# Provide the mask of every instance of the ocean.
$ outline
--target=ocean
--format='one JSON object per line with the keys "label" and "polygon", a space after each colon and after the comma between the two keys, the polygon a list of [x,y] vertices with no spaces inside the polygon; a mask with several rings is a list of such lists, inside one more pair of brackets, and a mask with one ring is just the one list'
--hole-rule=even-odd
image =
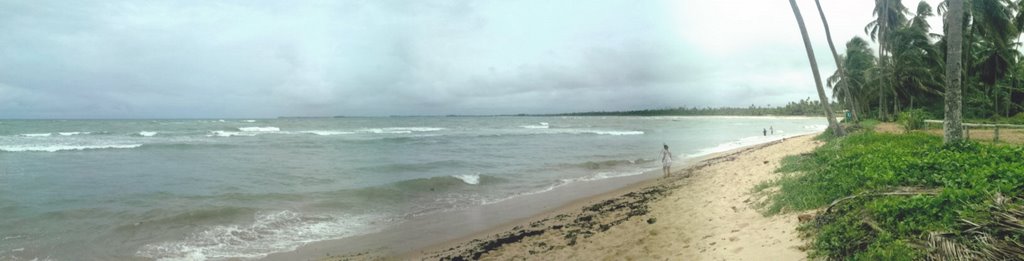
{"label": "ocean", "polygon": [[[290,251],[305,244],[372,233],[427,215],[506,201],[555,190],[564,185],[642,174],[660,169],[659,157],[662,144],[668,144],[678,161],[792,136],[822,131],[827,123],[821,117],[384,117],[380,118],[227,119],[190,120],[0,120],[0,260],[95,260],[128,259],[198,260],[263,257],[271,253]],[[762,129],[774,128],[774,134],[762,135]]]}

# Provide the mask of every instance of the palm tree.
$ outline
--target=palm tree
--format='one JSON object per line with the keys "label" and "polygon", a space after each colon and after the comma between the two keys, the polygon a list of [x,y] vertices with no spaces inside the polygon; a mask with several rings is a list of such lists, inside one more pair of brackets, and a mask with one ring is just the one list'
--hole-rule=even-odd
{"label": "palm tree", "polygon": [[833,96],[842,101],[845,95],[850,95],[857,108],[861,111],[867,111],[870,99],[873,95],[872,91],[868,86],[870,82],[869,74],[876,65],[876,58],[874,57],[867,41],[859,37],[855,37],[846,43],[846,50],[844,54],[839,57],[842,62],[844,74],[842,76],[838,70],[828,80],[829,84],[835,86],[842,83],[849,91],[849,94],[841,92],[836,89]]}
{"label": "palm tree", "polygon": [[[1017,49],[1017,39],[1024,28],[1024,13],[1020,12],[1024,1],[998,0],[964,0],[962,23],[963,27],[962,72],[962,102],[966,104],[970,113],[977,117],[996,116],[1000,114],[1000,106],[1008,114],[1011,106],[1018,108],[1021,106],[1011,103],[1014,90],[1005,87],[1007,77],[1010,85],[1016,83],[1015,71],[1020,53]],[[949,0],[940,4],[940,11],[949,4]]]}
{"label": "palm tree", "polygon": [[[891,47],[889,43],[890,34],[906,22],[906,18],[907,8],[903,5],[901,0],[875,0],[876,3],[873,12],[876,17],[876,20],[869,22],[864,31],[870,36],[872,40],[879,43],[878,53],[879,65],[878,70],[890,69],[890,72],[882,71],[876,72],[878,85],[879,109],[879,119],[886,120],[888,116],[885,110],[885,93],[890,90],[892,81],[891,77],[883,77],[895,75],[891,70],[892,66],[888,65],[888,61],[887,52],[891,51]],[[885,79],[889,79],[888,83]]]}
{"label": "palm tree", "polygon": [[790,0],[791,7],[793,11],[799,26],[809,61],[812,71],[821,105],[824,109],[826,118],[833,133],[837,136],[846,135],[842,128],[838,124],[833,113],[829,102],[825,94],[820,75],[808,34],[801,14],[795,0]]}
{"label": "palm tree", "polygon": [[[815,3],[823,24],[826,35],[827,41],[837,67],[840,77],[845,78],[845,71],[842,65],[840,57],[835,48],[828,23],[823,11],[819,0],[815,0]],[[859,122],[858,114],[848,88],[845,84],[840,85],[840,87],[845,94],[847,107],[852,114],[852,118],[854,122]]]}
{"label": "palm tree", "polygon": [[977,51],[969,54],[977,54],[969,65],[970,71],[977,74],[981,83],[986,87],[984,91],[991,100],[991,108],[994,116],[999,115],[999,105],[1001,92],[998,83],[1007,76],[1018,55],[1013,42],[1018,34],[1017,27],[1013,25],[1013,6],[1008,4],[1006,0],[972,0],[969,7],[971,15],[971,31],[980,39],[971,47]]}
{"label": "palm tree", "polygon": [[891,90],[893,101],[893,111],[897,113],[906,99],[912,102],[914,98],[936,98],[941,96],[942,79],[939,74],[933,73],[933,69],[942,68],[943,64],[939,50],[931,41],[929,33],[930,29],[927,18],[933,15],[932,7],[923,1],[918,4],[916,15],[907,25],[897,28],[889,37],[889,44],[891,48],[889,68],[893,82]]}
{"label": "palm tree", "polygon": [[947,0],[949,10],[945,16],[947,49],[946,64],[946,84],[944,118],[943,126],[944,134],[944,143],[948,144],[961,142],[963,138],[961,102],[961,57],[963,33],[963,0]]}

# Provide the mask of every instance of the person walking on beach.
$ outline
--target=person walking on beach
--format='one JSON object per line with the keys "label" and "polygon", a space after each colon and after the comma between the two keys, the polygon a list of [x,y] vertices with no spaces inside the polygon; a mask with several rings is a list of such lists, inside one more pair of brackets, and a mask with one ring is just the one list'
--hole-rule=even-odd
{"label": "person walking on beach", "polygon": [[663,169],[664,177],[665,178],[669,177],[670,173],[670,170],[672,162],[672,154],[669,150],[669,148],[667,144],[663,144],[663,149],[661,153],[661,161],[663,165]]}
{"label": "person walking on beach", "polygon": [[767,136],[767,129],[763,129],[763,136]]}

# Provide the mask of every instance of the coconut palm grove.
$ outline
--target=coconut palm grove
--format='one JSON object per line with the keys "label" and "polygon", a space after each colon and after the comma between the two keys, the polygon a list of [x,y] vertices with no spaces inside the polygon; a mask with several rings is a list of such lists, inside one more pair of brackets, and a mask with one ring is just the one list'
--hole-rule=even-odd
{"label": "coconut palm grove", "polygon": [[[943,114],[948,43],[952,42],[946,35],[931,33],[934,26],[942,26],[945,33],[951,26],[929,24],[928,19],[934,16],[946,16],[953,11],[948,0],[934,7],[923,1],[915,4],[894,0],[877,0],[874,12],[874,20],[867,22],[864,29],[871,39],[855,37],[845,42],[845,51],[839,57],[842,70],[834,72],[828,79],[828,85],[833,88],[833,96],[848,109],[859,111],[862,115],[883,120],[894,120],[903,111],[920,109],[941,120]],[[991,119],[1010,118],[1024,112],[1024,67],[1020,62],[1021,33],[1024,29],[1024,1],[986,0],[965,0],[963,4],[961,68],[963,115],[969,119]],[[879,47],[872,49],[872,42]]]}
{"label": "coconut palm grove", "polygon": [[[831,260],[1024,260],[1024,149],[1019,142],[998,142],[998,128],[994,140],[982,142],[970,140],[967,123],[997,122],[1008,128],[1024,121],[1024,68],[1020,61],[1021,32],[1024,28],[1024,1],[996,0],[947,0],[934,7],[923,1],[914,5],[897,0],[875,0],[874,17],[864,28],[870,39],[853,38],[846,41],[844,53],[839,54],[832,48],[838,69],[826,81],[837,101],[856,116],[842,125],[830,124],[834,130],[817,137],[826,143],[811,153],[787,156],[778,171],[782,176],[777,180],[760,184],[754,191],[773,194],[765,206],[766,213],[808,213],[799,229],[810,241],[807,247],[810,257]],[[811,67],[816,65],[797,3],[791,0],[791,5],[803,35]],[[921,130],[925,117],[943,121],[942,132]],[[877,126],[895,120],[904,125],[901,131],[881,131]],[[945,25],[929,25],[928,18],[941,15]],[[824,22],[829,12],[816,0],[819,13]],[[932,26],[943,26],[942,34],[932,34]]]}

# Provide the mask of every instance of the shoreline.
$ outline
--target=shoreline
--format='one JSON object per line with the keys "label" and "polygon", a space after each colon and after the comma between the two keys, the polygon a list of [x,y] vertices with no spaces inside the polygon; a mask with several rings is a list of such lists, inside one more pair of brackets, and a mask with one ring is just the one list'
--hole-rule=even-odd
{"label": "shoreline", "polygon": [[[659,169],[635,175],[572,183],[541,193],[525,195],[495,203],[446,212],[434,213],[408,220],[391,227],[368,234],[310,243],[292,251],[269,254],[259,260],[323,260],[336,258],[361,260],[398,259],[411,259],[414,253],[439,246],[470,239],[499,232],[529,220],[548,215],[573,210],[580,206],[590,205],[597,200],[615,197],[621,193],[631,191],[656,183],[661,174]],[[684,164],[691,165],[714,154],[679,161]],[[432,235],[430,239],[423,239],[427,233]],[[524,210],[526,211],[509,211],[509,209]]]}
{"label": "shoreline", "polygon": [[[785,135],[779,139],[685,159],[669,179],[660,179],[660,169],[639,175],[620,177],[571,185],[546,192],[502,202],[410,220],[396,226],[366,235],[310,243],[295,250],[266,256],[263,260],[316,260],[415,259],[448,257],[452,258],[459,255],[438,254],[450,250],[464,248],[472,242],[480,243],[498,234],[506,235],[499,246],[539,232],[529,232],[524,229],[539,221],[550,221],[551,217],[564,217],[579,213],[580,209],[611,201],[617,206],[631,204],[638,200],[645,200],[645,204],[633,204],[639,206],[646,205],[646,201],[655,200],[662,198],[644,196],[630,200],[624,200],[628,195],[658,187],[660,192],[648,192],[658,194],[680,188],[669,188],[665,185],[684,180],[697,171],[723,162],[738,155],[755,151],[801,137],[810,137],[814,134]],[[552,198],[561,198],[564,200],[549,200]],[[508,209],[525,210],[513,212]]]}
{"label": "shoreline", "polygon": [[[793,147],[792,142],[817,144],[812,133],[745,147],[710,155],[680,170],[674,171],[670,178],[651,180],[568,204],[556,211],[541,214],[515,224],[509,224],[457,240],[450,241],[392,258],[407,260],[429,260],[527,259],[541,255],[546,258],[563,259],[567,258],[582,259],[608,258],[623,259],[649,258],[662,259],[666,257],[645,246],[642,251],[629,254],[637,242],[658,241],[664,245],[686,244],[681,247],[662,247],[674,254],[670,259],[684,258],[682,260],[727,259],[762,260],[765,254],[773,255],[773,260],[797,260],[806,258],[796,234],[796,214],[777,215],[772,217],[764,217],[750,206],[742,208],[757,215],[752,219],[767,220],[775,226],[767,238],[771,240],[769,245],[732,247],[725,255],[704,255],[721,251],[707,251],[716,245],[726,248],[734,244],[701,241],[716,240],[716,234],[735,234],[743,228],[711,233],[705,230],[719,229],[722,224],[707,227],[691,226],[683,231],[695,234],[709,234],[702,237],[677,238],[673,240],[651,240],[665,229],[648,230],[648,227],[669,223],[664,221],[678,216],[677,213],[667,216],[662,213],[667,211],[700,212],[695,210],[708,207],[712,202],[693,201],[689,208],[668,208],[664,206],[668,198],[695,186],[703,179],[716,178],[708,174],[709,169],[735,167],[737,161],[772,147]],[[749,220],[727,220],[718,215],[710,215],[707,222],[736,223],[742,227],[751,226]],[[371,258],[365,255],[333,256],[325,260],[342,260]],[[774,171],[782,155],[776,155],[777,159],[766,161],[762,164]],[[766,198],[748,199],[741,202],[750,205]],[[721,240],[733,243],[740,241],[738,237],[732,236]],[[752,255],[742,255],[744,247],[756,250]],[[741,194],[748,194],[754,183],[748,182],[751,188],[740,188]],[[730,206],[731,212],[741,212],[737,206]],[[791,243],[788,247],[777,248],[780,243]],[[753,239],[754,244],[765,242]],[[668,204],[679,202],[681,197]]]}
{"label": "shoreline", "polygon": [[[640,192],[661,185],[666,182],[687,178],[690,172],[719,162],[718,160],[725,158],[735,152],[767,145],[778,141],[774,141],[764,144],[758,144],[723,152],[709,154],[687,163],[686,167],[672,172],[672,176],[667,179],[660,178],[661,172],[657,173],[659,177],[630,184],[624,187],[611,191],[575,200],[556,209],[535,215],[528,218],[505,224],[458,239],[438,244],[416,251],[408,252],[398,256],[401,260],[426,259],[457,259],[450,255],[437,255],[441,253],[456,248],[464,247],[474,241],[479,242],[484,239],[500,235],[492,241],[507,241],[530,232],[523,232],[523,227],[536,227],[537,222],[547,221],[554,217],[569,215],[579,212],[583,209],[624,197],[631,193]],[[478,257],[466,259],[480,259]]]}

